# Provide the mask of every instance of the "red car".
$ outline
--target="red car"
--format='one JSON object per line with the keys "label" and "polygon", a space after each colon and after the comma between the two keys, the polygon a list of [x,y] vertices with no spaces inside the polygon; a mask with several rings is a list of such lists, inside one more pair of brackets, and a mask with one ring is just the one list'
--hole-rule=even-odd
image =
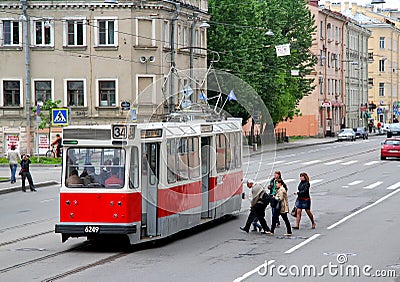
{"label": "red car", "polygon": [[400,158],[400,138],[388,138],[382,143],[381,152],[381,160],[385,160],[388,157],[396,157]]}

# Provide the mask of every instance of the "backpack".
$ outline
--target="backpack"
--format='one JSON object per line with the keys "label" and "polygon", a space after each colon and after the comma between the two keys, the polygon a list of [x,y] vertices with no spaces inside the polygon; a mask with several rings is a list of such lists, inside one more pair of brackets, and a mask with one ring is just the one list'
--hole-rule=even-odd
{"label": "backpack", "polygon": [[265,206],[269,206],[268,205],[270,202],[270,197],[268,193],[266,192],[264,192],[262,196],[261,195],[260,199]]}

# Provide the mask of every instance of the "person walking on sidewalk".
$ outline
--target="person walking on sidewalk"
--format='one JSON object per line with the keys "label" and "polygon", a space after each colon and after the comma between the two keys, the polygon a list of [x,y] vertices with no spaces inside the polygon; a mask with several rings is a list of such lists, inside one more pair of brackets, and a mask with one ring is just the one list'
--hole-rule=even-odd
{"label": "person walking on sidewalk", "polygon": [[7,159],[9,160],[9,164],[11,173],[11,184],[12,184],[16,182],[16,172],[18,165],[19,161],[21,160],[21,156],[18,150],[16,150],[16,145],[12,144],[7,152]]}
{"label": "person walking on sidewalk", "polygon": [[262,200],[262,197],[265,192],[263,188],[260,184],[256,184],[253,180],[249,179],[247,182],[247,188],[251,188],[252,194],[252,198],[250,208],[250,213],[244,227],[240,227],[241,230],[248,233],[251,225],[255,218],[259,218],[258,219],[264,231],[263,234],[272,234],[266,222],[265,217],[265,212],[266,206]]}
{"label": "person walking on sidewalk", "polygon": [[311,208],[310,188],[309,176],[305,172],[301,172],[303,173],[300,173],[300,182],[298,186],[298,192],[293,193],[298,196],[297,197],[296,204],[297,209],[296,220],[296,225],[292,228],[295,229],[299,229],[300,220],[301,220],[302,211],[304,208],[306,212],[311,221],[312,227],[312,229],[315,229],[316,224],[315,223],[313,215],[311,212],[310,208]]}
{"label": "person walking on sidewalk", "polygon": [[25,192],[26,192],[25,184],[25,180],[27,177],[29,184],[31,192],[32,191],[37,191],[35,188],[32,177],[30,173],[29,165],[31,162],[29,158],[30,156],[26,154],[25,155],[24,154],[20,163],[21,167],[21,169],[22,185],[22,191]]}
{"label": "person walking on sidewalk", "polygon": [[279,201],[280,201],[280,210],[276,209],[272,220],[271,233],[273,234],[279,218],[280,215],[285,223],[287,231],[284,235],[286,236],[290,236],[292,235],[291,226],[288,218],[289,206],[288,201],[288,197],[286,189],[283,185],[284,185],[284,183],[282,179],[278,179],[274,182],[276,182],[276,190],[275,199]]}

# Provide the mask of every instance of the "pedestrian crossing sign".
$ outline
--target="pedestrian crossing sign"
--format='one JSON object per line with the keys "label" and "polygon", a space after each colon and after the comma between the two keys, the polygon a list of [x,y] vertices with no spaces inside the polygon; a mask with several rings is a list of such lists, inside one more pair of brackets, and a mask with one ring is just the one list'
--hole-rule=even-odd
{"label": "pedestrian crossing sign", "polygon": [[56,108],[52,109],[52,125],[55,126],[67,126],[68,124],[68,109],[66,108]]}

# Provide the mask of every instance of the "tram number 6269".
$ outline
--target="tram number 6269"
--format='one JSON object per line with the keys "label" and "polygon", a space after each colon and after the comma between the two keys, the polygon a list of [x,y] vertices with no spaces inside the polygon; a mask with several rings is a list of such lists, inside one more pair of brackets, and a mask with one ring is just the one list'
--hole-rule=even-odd
{"label": "tram number 6269", "polygon": [[100,229],[100,227],[96,226],[86,226],[84,230],[85,233],[99,233]]}

